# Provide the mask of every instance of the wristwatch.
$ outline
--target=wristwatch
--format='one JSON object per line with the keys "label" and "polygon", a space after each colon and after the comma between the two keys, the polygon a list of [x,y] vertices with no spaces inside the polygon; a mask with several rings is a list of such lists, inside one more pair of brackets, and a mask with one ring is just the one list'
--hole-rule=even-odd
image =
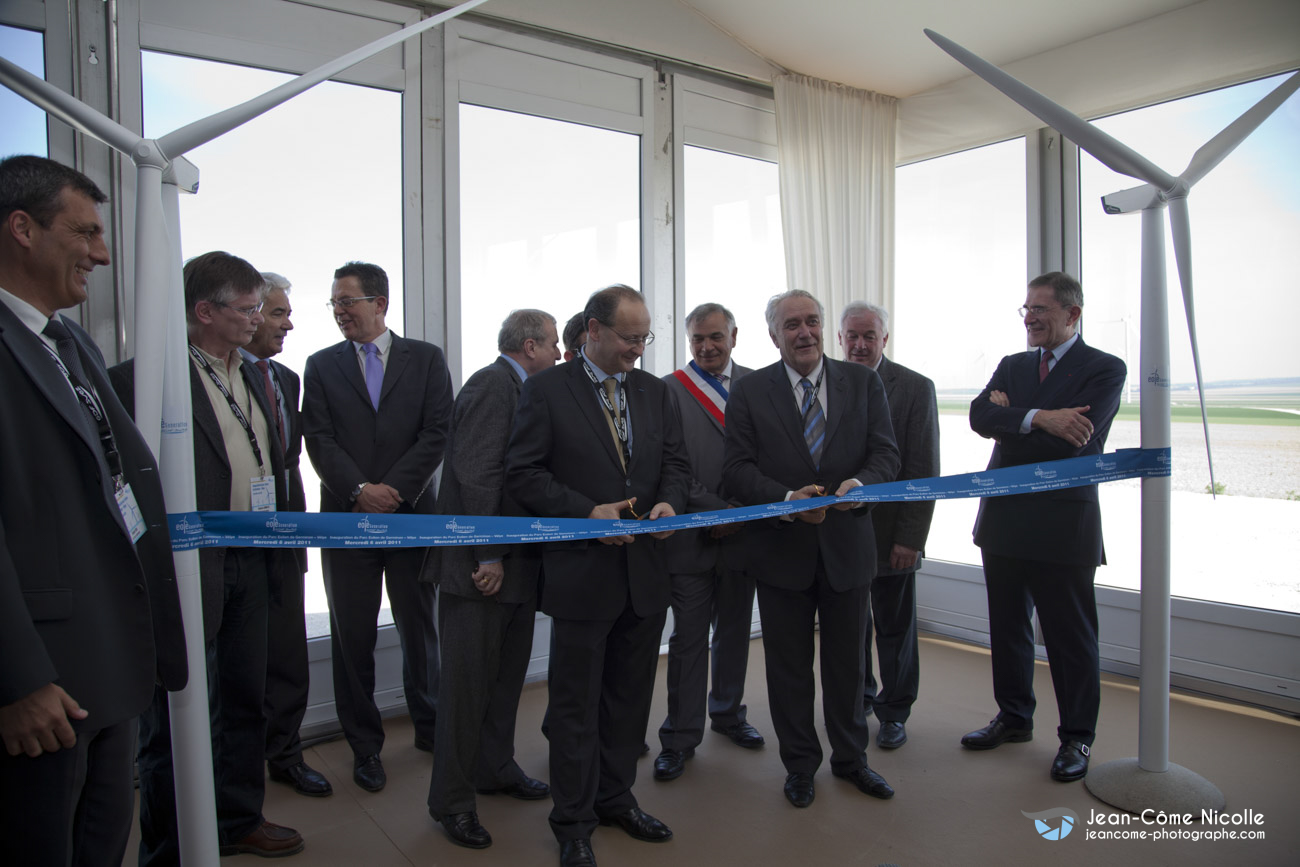
{"label": "wristwatch", "polygon": [[367,482],[362,482],[355,487],[351,493],[351,498],[353,502],[359,497],[362,491],[369,483]]}

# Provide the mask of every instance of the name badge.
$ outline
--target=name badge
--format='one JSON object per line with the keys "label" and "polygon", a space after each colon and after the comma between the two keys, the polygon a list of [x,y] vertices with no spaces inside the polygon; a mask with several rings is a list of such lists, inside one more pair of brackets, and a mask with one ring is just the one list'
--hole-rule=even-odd
{"label": "name badge", "polygon": [[250,485],[251,503],[251,510],[255,512],[267,512],[274,511],[276,507],[276,494],[273,476],[252,477]]}
{"label": "name badge", "polygon": [[129,484],[125,484],[114,493],[117,504],[132,543],[136,543],[144,534],[146,530],[146,524]]}

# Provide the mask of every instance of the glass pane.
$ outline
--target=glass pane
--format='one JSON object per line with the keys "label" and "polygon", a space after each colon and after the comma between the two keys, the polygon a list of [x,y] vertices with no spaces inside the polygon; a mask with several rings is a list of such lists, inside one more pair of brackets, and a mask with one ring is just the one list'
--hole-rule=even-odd
{"label": "glass pane", "polygon": [[685,310],[681,311],[683,330],[685,315],[703,302],[723,303],[736,317],[738,332],[735,360],[755,369],[777,362],[779,354],[768,335],[764,312],[768,298],[785,290],[786,282],[777,164],[693,146],[684,147]]}
{"label": "glass pane", "polygon": [[[1293,349],[1294,324],[1300,317],[1300,302],[1290,255],[1300,235],[1300,174],[1295,171],[1295,155],[1300,149],[1300,99],[1294,96],[1194,188],[1189,199],[1192,224],[1196,318],[1217,480],[1226,495],[1212,500],[1186,322],[1171,241],[1167,240],[1173,425],[1172,523],[1175,543],[1172,554],[1172,588],[1175,595],[1300,613],[1300,570],[1280,564],[1300,562],[1300,361]],[[1086,340],[1128,360],[1130,392],[1111,433],[1107,449],[1139,445],[1138,400],[1140,312],[1140,216],[1105,216],[1099,197],[1138,185],[1083,154],[1080,160]],[[1103,119],[1096,124],[1171,173],[1182,172],[1193,152],[1285,79],[1277,76]],[[1136,590],[1140,579],[1140,485],[1135,480],[1102,486],[1102,507],[1109,565],[1098,571],[1098,582]]]}
{"label": "glass pane", "polygon": [[496,337],[503,319],[515,308],[539,308],[554,315],[560,327],[584,306],[592,291],[616,282],[640,288],[640,143],[639,136],[466,104],[460,106],[461,368],[465,378],[497,357]]}
{"label": "glass pane", "polygon": [[[391,312],[386,320],[395,331],[402,332],[401,94],[328,81],[186,155],[201,171],[200,193],[181,197],[182,246],[185,258],[218,248],[247,259],[260,270],[279,272],[291,281],[294,329],[277,359],[301,374],[308,355],[342,339],[326,306],[334,269],[351,259],[372,262],[384,267],[390,278]],[[269,90],[290,77],[270,71],[158,53],[143,52],[143,96],[145,136],[155,137]],[[317,549],[310,549],[305,601],[310,635],[328,634],[328,618]],[[309,511],[318,509],[319,482],[304,453],[302,467]],[[390,621],[386,600],[380,622]]]}
{"label": "glass pane", "polygon": [[[1015,311],[1024,299],[1026,248],[1025,139],[1017,139],[898,168],[896,175],[896,288],[888,356],[934,380],[940,408],[941,474],[980,470],[987,466],[992,444],[972,432],[968,421],[969,402],[987,383],[1002,357],[1025,347],[1024,328]],[[971,538],[978,501],[972,500],[943,500],[937,504],[926,552],[928,557],[979,565],[979,553]]]}
{"label": "glass pane", "polygon": [[[45,112],[7,88],[0,85],[0,118],[4,119],[0,126],[0,158],[18,154],[49,155]],[[0,25],[0,55],[22,69],[41,78],[45,78],[43,46],[43,38],[40,32]]]}

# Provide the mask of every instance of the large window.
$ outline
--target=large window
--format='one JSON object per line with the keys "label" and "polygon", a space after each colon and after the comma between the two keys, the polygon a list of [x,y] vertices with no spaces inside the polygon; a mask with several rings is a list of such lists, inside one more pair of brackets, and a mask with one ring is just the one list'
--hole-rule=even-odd
{"label": "large window", "polygon": [[[277,272],[290,279],[294,326],[279,360],[301,374],[308,355],[342,339],[326,306],[334,269],[351,259],[374,262],[387,270],[392,302],[387,322],[397,333],[403,333],[402,164],[400,145],[401,94],[328,81],[186,155],[202,172],[199,194],[181,197],[182,248],[185,259],[216,248],[244,257],[260,270]],[[154,137],[269,90],[289,77],[276,72],[159,53],[143,52],[143,100],[145,136]],[[320,576],[319,549],[309,549],[306,601],[309,635],[328,633],[327,605]],[[304,453],[302,464],[309,511],[318,509],[318,480]]]}
{"label": "large window", "polygon": [[[46,116],[45,112],[7,88],[0,87],[0,146],[0,158],[18,154],[48,155]],[[45,77],[42,34],[35,31],[0,25],[0,55],[26,71],[38,77]]]}
{"label": "large window", "polygon": [[[896,289],[888,355],[935,381],[940,407],[941,474],[981,470],[987,465],[992,445],[971,431],[968,421],[969,400],[986,385],[1002,356],[1025,348],[1025,331],[1015,312],[1024,299],[1026,248],[1026,167],[1024,139],[1017,139],[898,168],[896,175]],[[926,553],[931,558],[978,564],[980,556],[971,539],[977,500],[943,500],[937,504]]]}
{"label": "large window", "polygon": [[685,304],[681,319],[701,302],[723,303],[735,315],[738,329],[736,361],[756,369],[777,361],[779,354],[768,336],[764,312],[768,298],[785,290],[786,282],[777,165],[771,162],[693,146],[684,147]]}
{"label": "large window", "polygon": [[[1295,155],[1300,147],[1300,100],[1294,96],[1193,190],[1189,200],[1193,232],[1195,308],[1216,478],[1224,496],[1212,499],[1186,322],[1171,242],[1167,242],[1173,415],[1172,588],[1175,595],[1300,613],[1300,573],[1292,565],[1300,560],[1300,359],[1292,347],[1300,308],[1291,253],[1300,234],[1300,175],[1295,170]],[[1139,370],[1140,298],[1140,218],[1136,215],[1106,216],[1098,197],[1137,185],[1083,153],[1080,164],[1085,339],[1127,360],[1131,392],[1114,426],[1107,449],[1138,445],[1137,382],[1146,371]],[[1284,80],[1278,76],[1102,119],[1096,124],[1171,173],[1182,172],[1195,150]],[[1102,499],[1109,566],[1098,571],[1098,582],[1135,589],[1139,586],[1139,484],[1135,481],[1103,486]]]}
{"label": "large window", "polygon": [[462,103],[460,107],[461,366],[462,380],[497,357],[496,339],[501,322],[515,308],[540,308],[555,316],[560,330],[571,316],[582,309],[592,291],[616,282],[640,288],[640,141],[637,135]]}

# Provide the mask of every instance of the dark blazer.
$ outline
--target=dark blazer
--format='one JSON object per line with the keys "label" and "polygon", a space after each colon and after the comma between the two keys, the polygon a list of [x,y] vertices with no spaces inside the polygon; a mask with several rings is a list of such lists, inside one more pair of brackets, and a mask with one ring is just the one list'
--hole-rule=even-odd
{"label": "dark blazer", "polygon": [[[687,508],[690,513],[729,508],[733,504],[720,494],[726,428],[708,411],[699,402],[673,374],[663,377],[681,421],[683,436],[693,476]],[[741,524],[741,531],[717,540],[706,531],[676,533],[667,540],[669,570],[674,574],[702,572],[724,565],[741,568],[740,548],[744,543],[746,525]],[[733,362],[729,392],[740,379],[754,371]]]}
{"label": "dark blazer", "polygon": [[404,502],[401,510],[431,515],[435,510],[434,497],[426,495],[442,460],[449,433],[452,408],[452,386],[442,350],[434,344],[393,335],[381,391],[380,406],[387,411],[378,412],[371,403],[352,342],[345,341],[311,355],[305,367],[302,422],[307,451],[321,478],[321,512],[351,511],[353,490],[363,482],[384,482],[398,491]]}
{"label": "dark blazer", "polygon": [[[855,478],[865,485],[893,481],[901,463],[893,434],[885,392],[879,376],[865,366],[825,358],[824,384],[829,401],[821,468],[815,467],[802,434],[802,423],[783,361],[749,374],[735,386],[728,401],[723,483],[725,490],[744,505],[782,502],[788,492],[816,482],[833,494],[844,480]],[[803,590],[814,582],[819,553],[831,587],[838,592],[868,585],[876,573],[876,543],[870,521],[861,520],[870,510],[862,508],[847,511],[829,510],[823,523],[814,525],[798,520],[761,519],[750,533],[745,548],[747,568],[758,580],[784,589]]]}
{"label": "dark blazer", "polygon": [[0,705],[7,705],[53,681],[92,714],[85,722],[72,720],[74,730],[101,729],[137,716],[151,703],[156,679],[169,690],[181,689],[187,681],[186,653],[164,503],[156,464],[149,449],[111,388],[100,352],[85,332],[66,318],[83,367],[105,409],[121,455],[123,471],[148,526],[143,537],[133,546],[121,517],[98,435],[39,337],[0,302],[0,470],[3,474],[3,494],[0,498]]}
{"label": "dark blazer", "polygon": [[[1041,384],[1038,377],[1039,353],[1037,349],[1004,357],[987,386],[971,404],[970,425],[976,433],[996,440],[988,469],[1101,453],[1119,404],[1127,369],[1121,359],[1086,345],[1080,337]],[[1097,486],[1093,485],[1059,490],[981,499],[974,530],[974,543],[990,553],[1008,557],[1089,566],[1105,563]],[[1093,436],[1081,449],[1038,428],[1021,435],[1018,428],[1029,409],[1054,409],[1090,406],[1087,416],[1094,426]],[[1005,392],[1011,406],[999,407],[987,398],[992,390]]]}
{"label": "dark blazer", "polygon": [[[228,511],[230,507],[231,470],[217,416],[202,380],[203,374],[187,359],[191,389],[196,496],[196,506],[199,511]],[[220,627],[224,605],[224,562],[228,547],[203,547],[199,552],[205,642],[214,639]],[[240,369],[249,393],[267,420],[271,443],[271,471],[275,481],[277,509],[290,503],[283,450],[274,432],[273,418],[256,368],[244,362]],[[268,572],[271,583],[270,592],[278,596],[280,580],[297,580],[298,561],[296,553],[289,549],[268,550],[272,565]],[[113,386],[124,404],[134,409],[134,358],[113,367],[109,372]]]}
{"label": "dark blazer", "polygon": [[[636,497],[636,513],[644,515],[658,502],[667,502],[680,515],[686,510],[691,477],[677,416],[663,381],[637,368],[628,373],[625,387],[631,422],[631,459],[625,476],[602,408],[580,357],[530,377],[523,386],[506,455],[506,491],[530,514],[545,517],[586,518],[596,505]],[[643,617],[668,609],[670,594],[664,542],[641,534],[631,545],[613,546],[592,539],[543,544],[544,582],[541,609],[551,615],[574,620],[614,620],[625,608],[629,595],[636,615]]]}
{"label": "dark blazer", "polygon": [[[940,475],[940,450],[936,389],[930,379],[883,356],[877,370],[886,392],[893,429],[900,452],[901,466],[896,479],[902,480],[934,477]],[[870,513],[876,538],[878,568],[888,571],[892,546],[898,544],[923,552],[928,537],[935,506],[933,499],[924,501],[879,503]]]}
{"label": "dark blazer", "polygon": [[[288,445],[284,457],[288,499],[283,511],[306,512],[305,488],[301,472],[300,461],[302,450],[302,418],[300,408],[300,379],[294,371],[279,362],[269,360],[270,368],[282,391],[287,409]],[[306,549],[294,549],[302,572],[307,572],[307,560]]]}
{"label": "dark blazer", "polygon": [[[517,371],[501,356],[475,373],[465,382],[455,400],[450,442],[437,499],[437,513],[451,515],[524,515],[523,511],[504,491],[506,450],[522,384]],[[489,545],[485,546],[454,546],[430,548],[420,579],[440,582],[442,592],[474,600],[488,599],[475,587],[471,576],[478,563],[485,560],[504,560],[505,577],[499,593],[492,598],[504,603],[520,603],[536,599],[541,561],[538,545]]]}

